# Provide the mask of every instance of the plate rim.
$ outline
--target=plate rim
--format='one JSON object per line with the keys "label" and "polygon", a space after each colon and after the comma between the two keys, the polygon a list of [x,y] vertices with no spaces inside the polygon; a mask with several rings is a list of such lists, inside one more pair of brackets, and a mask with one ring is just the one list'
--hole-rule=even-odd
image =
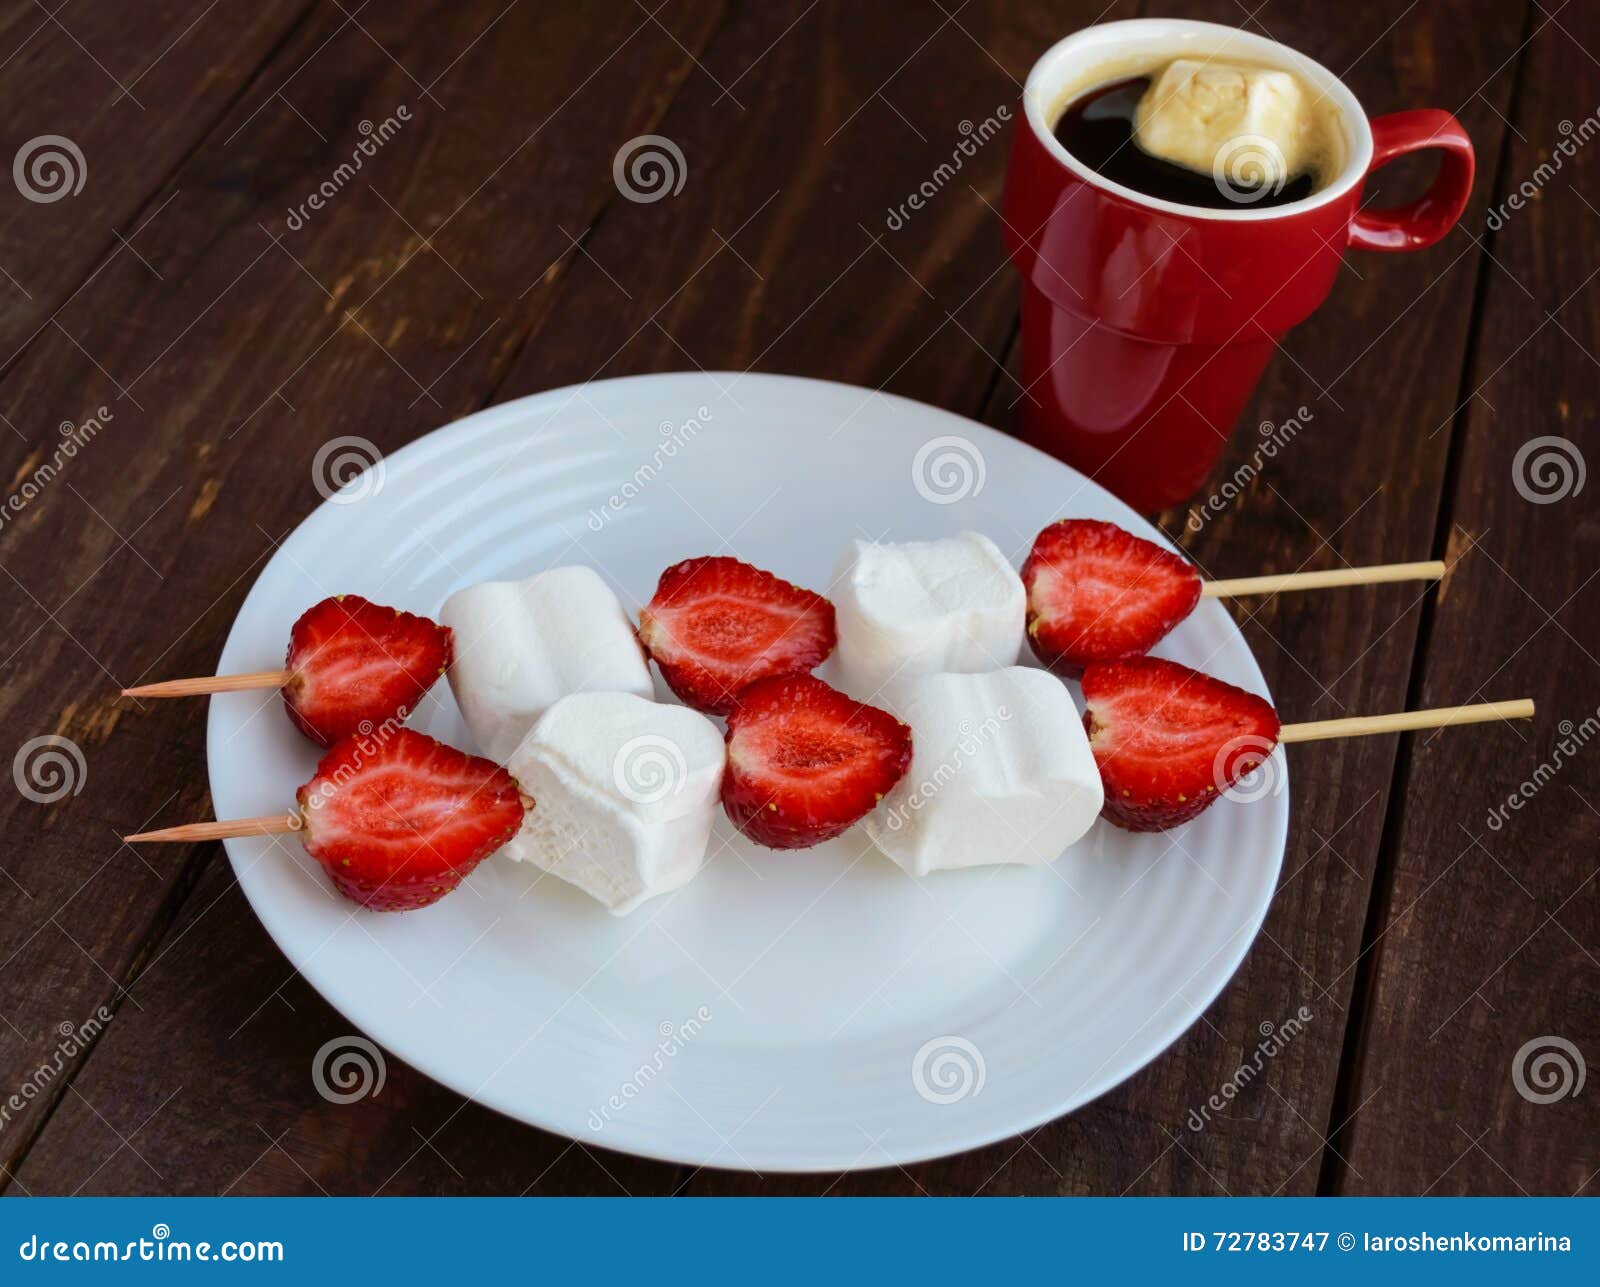
{"label": "plate rim", "polygon": [[[583,1138],[556,1121],[516,1104],[488,1085],[465,1091],[405,1034],[380,1036],[352,1018],[335,997],[336,971],[325,971],[292,953],[274,927],[275,914],[259,905],[241,874],[253,863],[243,840],[222,842],[235,878],[253,914],[286,961],[353,1028],[432,1081],[507,1118],[591,1148],[670,1164],[745,1173],[811,1174],[881,1170],[945,1158],[997,1143],[1074,1113],[1145,1070],[1192,1028],[1233,980],[1259,936],[1276,893],[1286,855],[1292,801],[1287,764],[1279,764],[1284,804],[1270,840],[1272,873],[1230,952],[1214,984],[1192,1003],[1180,994],[1182,1005],[1145,1058],[1097,1083],[1095,1079],[1038,1110],[1020,1114],[1002,1134],[980,1124],[963,1130],[956,1121],[935,1146],[893,1149],[879,1143],[876,1156],[847,1164],[804,1157],[806,1144],[798,1140],[788,1159],[763,1156],[747,1164],[714,1160],[730,1152],[724,1147],[707,1154]],[[1002,441],[1008,450],[1020,448],[1078,480],[1077,492],[1092,491],[1121,513],[1117,522],[1181,555],[1182,551],[1158,527],[1102,485],[1030,443],[950,409],[878,389],[831,380],[758,371],[704,370],[642,373],[563,385],[501,402],[439,425],[381,457],[388,470],[407,463],[405,457],[422,455],[442,435],[489,428],[553,404],[565,404],[598,387],[676,383],[709,385],[720,393],[722,380],[851,393],[866,400],[880,399],[914,416],[933,415],[962,425],[980,441]],[[284,546],[311,524],[325,522],[345,506],[326,497],[288,532],[256,575],[235,614],[219,656],[219,668],[241,641],[241,622],[252,599],[285,556]],[[206,738],[207,784],[214,798],[223,719],[221,704],[209,701]],[[1227,627],[1239,638],[1261,693],[1271,697],[1256,656],[1231,616]],[[360,487],[359,476],[344,486]]]}

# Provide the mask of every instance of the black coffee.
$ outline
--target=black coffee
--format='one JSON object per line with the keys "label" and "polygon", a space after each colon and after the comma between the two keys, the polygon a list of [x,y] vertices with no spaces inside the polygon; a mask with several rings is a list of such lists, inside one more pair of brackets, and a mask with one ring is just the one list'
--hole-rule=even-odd
{"label": "black coffee", "polygon": [[1220,177],[1197,172],[1147,154],[1132,138],[1136,108],[1152,81],[1145,76],[1100,87],[1070,104],[1053,130],[1058,141],[1077,159],[1106,178],[1152,197],[1184,205],[1216,209],[1280,206],[1307,198],[1317,189],[1317,177],[1309,172],[1291,178],[1278,189],[1235,174]]}

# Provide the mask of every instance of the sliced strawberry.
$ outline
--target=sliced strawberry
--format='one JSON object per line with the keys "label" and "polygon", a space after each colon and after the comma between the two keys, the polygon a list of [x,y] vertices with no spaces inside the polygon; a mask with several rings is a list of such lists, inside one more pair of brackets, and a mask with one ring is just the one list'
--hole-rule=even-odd
{"label": "sliced strawberry", "polygon": [[684,561],[663,572],[654,596],[640,613],[639,638],[660,669],[667,684],[686,704],[703,711],[726,716],[741,688],[762,678],[808,673],[829,655],[836,642],[834,606],[824,597],[784,581],[769,573],[729,557],[702,557]]}
{"label": "sliced strawberry", "polygon": [[858,703],[811,675],[768,678],[744,688],[727,723],[728,762],[721,795],[728,816],[750,840],[778,849],[806,848],[836,836],[868,813],[905,773],[912,758],[911,730],[884,710]]}
{"label": "sliced strawberry", "polygon": [[383,732],[341,740],[322,758],[313,777],[297,793],[305,849],[322,865],[341,894],[375,911],[404,910],[427,906],[455,888],[476,865],[517,833],[524,818],[524,800],[508,772],[487,759],[470,756],[409,728],[391,728]]}
{"label": "sliced strawberry", "polygon": [[1143,655],[1194,609],[1201,592],[1201,580],[1187,561],[1108,522],[1076,519],[1057,522],[1041,530],[1020,573],[1028,594],[1027,633],[1037,657],[1053,670],[1075,677],[1089,664]]}
{"label": "sliced strawberry", "polygon": [[1105,789],[1104,817],[1129,831],[1161,831],[1194,818],[1272,752],[1281,726],[1273,708],[1265,699],[1175,662],[1145,657],[1088,666],[1081,681],[1086,706],[1085,725]]}
{"label": "sliced strawberry", "polygon": [[286,663],[290,678],[281,690],[291,719],[309,737],[325,746],[357,733],[372,733],[390,720],[403,721],[448,666],[452,655],[452,631],[426,618],[372,603],[356,594],[327,598],[308,609],[293,625]]}

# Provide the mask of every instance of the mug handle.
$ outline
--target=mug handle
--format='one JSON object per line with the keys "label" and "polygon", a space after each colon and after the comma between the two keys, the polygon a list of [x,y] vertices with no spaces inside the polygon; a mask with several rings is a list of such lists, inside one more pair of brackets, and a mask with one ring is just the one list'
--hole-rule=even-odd
{"label": "mug handle", "polygon": [[1374,155],[1367,171],[1369,175],[1398,157],[1433,147],[1442,150],[1441,166],[1428,192],[1411,204],[1387,209],[1356,211],[1347,234],[1350,246],[1372,251],[1399,251],[1423,249],[1439,241],[1456,223],[1469,200],[1475,169],[1473,146],[1464,129],[1451,113],[1435,109],[1418,109],[1389,114],[1370,121]]}

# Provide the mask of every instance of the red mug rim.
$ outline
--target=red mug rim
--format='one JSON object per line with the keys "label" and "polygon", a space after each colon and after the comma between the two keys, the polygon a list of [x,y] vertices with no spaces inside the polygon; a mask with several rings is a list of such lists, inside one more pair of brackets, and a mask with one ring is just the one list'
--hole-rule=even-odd
{"label": "red mug rim", "polygon": [[[1373,144],[1369,121],[1358,100],[1338,76],[1304,54],[1275,40],[1221,24],[1178,19],[1145,18],[1092,25],[1066,36],[1045,52],[1031,68],[1023,89],[1023,107],[1028,126],[1052,157],[1086,183],[1138,207],[1213,222],[1264,222],[1293,217],[1343,199],[1363,178],[1372,164]],[[1153,197],[1106,178],[1073,157],[1055,137],[1051,118],[1074,74],[1095,62],[1110,63],[1118,56],[1133,59],[1143,50],[1172,58],[1196,54],[1212,58],[1224,53],[1286,68],[1295,72],[1335,105],[1345,144],[1344,163],[1335,179],[1300,201],[1263,208],[1216,209],[1186,205]],[[1080,92],[1088,92],[1095,84],[1085,81]]]}

